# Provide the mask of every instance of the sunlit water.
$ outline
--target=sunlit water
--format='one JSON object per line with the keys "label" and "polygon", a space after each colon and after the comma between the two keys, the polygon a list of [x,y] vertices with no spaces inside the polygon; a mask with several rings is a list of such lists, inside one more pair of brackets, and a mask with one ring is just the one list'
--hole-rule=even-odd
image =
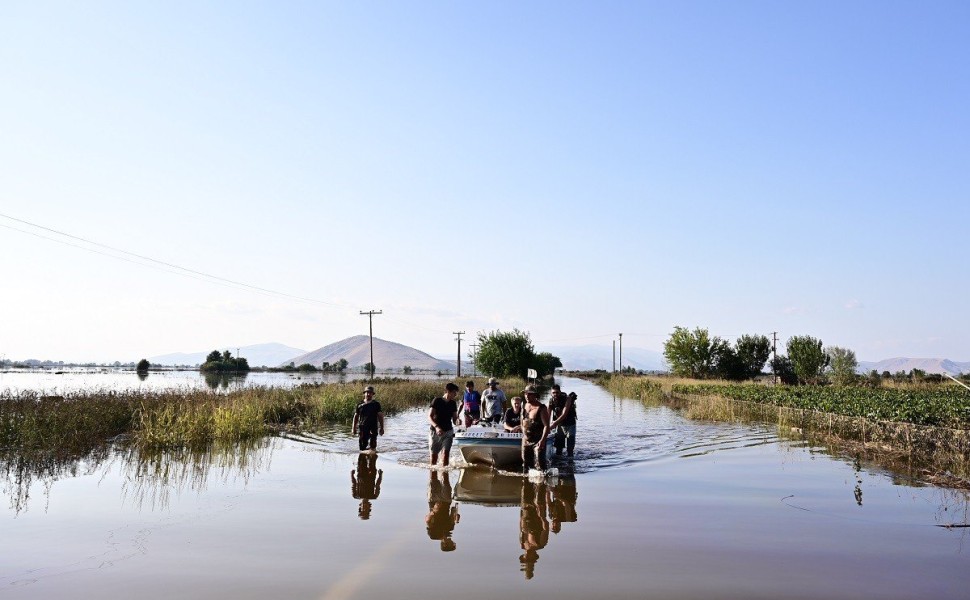
{"label": "sunlit water", "polygon": [[51,478],[18,483],[10,472],[2,490],[10,503],[0,521],[0,595],[12,598],[427,598],[441,595],[469,598],[970,598],[970,539],[962,526],[968,519],[966,494],[954,490],[919,486],[797,442],[780,440],[771,426],[690,422],[671,409],[616,398],[585,382],[567,378],[562,387],[578,393],[579,435],[575,460],[557,460],[561,477],[543,482],[459,467],[447,472],[428,469],[424,410],[389,417],[377,456],[359,455],[348,426],[287,439],[276,438],[249,449],[195,458],[118,453]]}
{"label": "sunlit water", "polygon": [[[355,373],[341,374],[269,372],[252,372],[244,374],[232,375],[194,371],[154,371],[140,375],[133,370],[89,368],[67,368],[63,370],[41,369],[0,370],[0,393],[16,394],[24,392],[33,392],[45,395],[60,395],[97,390],[121,392],[129,390],[151,392],[204,390],[229,391],[254,387],[292,387],[307,384],[330,383],[359,380],[366,378],[365,374]],[[428,374],[413,374],[404,377],[411,379],[432,379],[436,377]],[[399,373],[393,377],[403,377]]]}

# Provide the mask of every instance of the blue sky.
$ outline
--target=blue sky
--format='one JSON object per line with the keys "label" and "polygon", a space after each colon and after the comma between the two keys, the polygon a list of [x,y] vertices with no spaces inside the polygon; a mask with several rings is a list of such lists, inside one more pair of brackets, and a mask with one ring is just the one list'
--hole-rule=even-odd
{"label": "blue sky", "polygon": [[[368,330],[359,310],[382,309],[374,334],[448,357],[455,331],[525,328],[539,345],[605,344],[622,331],[626,345],[658,350],[674,326],[702,326],[729,340],[746,333],[812,335],[870,361],[899,355],[970,360],[969,281],[966,270],[970,149],[970,6],[965,3],[838,2],[379,3],[7,3],[0,10],[0,214],[182,267],[317,302],[243,289],[122,255],[0,216],[0,247],[5,263],[0,352],[8,358],[130,360],[162,353],[274,341],[310,349]],[[97,249],[101,255],[46,238]]]}

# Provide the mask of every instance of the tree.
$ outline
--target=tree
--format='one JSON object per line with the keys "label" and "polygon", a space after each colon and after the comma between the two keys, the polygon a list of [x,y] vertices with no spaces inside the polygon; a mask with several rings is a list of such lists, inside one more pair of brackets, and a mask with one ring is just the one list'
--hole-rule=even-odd
{"label": "tree", "polygon": [[763,335],[743,335],[735,342],[735,353],[738,359],[743,366],[745,379],[752,379],[761,374],[762,371],[771,354],[771,345],[769,339]]}
{"label": "tree", "polygon": [[534,365],[540,378],[545,378],[543,377],[554,375],[556,368],[560,368],[563,366],[560,358],[548,352],[543,352],[535,355]]}
{"label": "tree", "polygon": [[[854,382],[856,378],[856,371],[858,364],[855,354],[852,350],[834,346],[828,348],[826,352],[829,363],[829,367],[833,382],[837,385],[848,385]],[[878,372],[874,378],[878,379]]]}
{"label": "tree", "polygon": [[403,368],[403,374],[407,375],[412,374],[413,370],[411,366],[407,365],[406,364]]}
{"label": "tree", "polygon": [[691,331],[683,327],[677,326],[664,345],[664,355],[674,374],[692,378],[706,378],[713,374],[719,357],[719,353],[723,353],[723,341],[717,336],[712,338],[706,329],[698,327]]}
{"label": "tree", "polygon": [[219,350],[214,350],[208,354],[205,361],[206,363],[213,362],[220,362],[222,359],[222,354]]}
{"label": "tree", "polygon": [[148,373],[150,366],[149,360],[142,358],[138,363],[136,369],[137,373]]}
{"label": "tree", "polygon": [[516,328],[510,332],[494,331],[487,334],[480,332],[477,337],[478,346],[477,361],[477,368],[484,372],[496,377],[515,377],[526,378],[528,368],[536,367],[534,349],[529,334]]}
{"label": "tree", "polygon": [[364,371],[370,375],[372,378],[374,374],[376,370],[376,369],[375,365],[369,362],[368,362],[363,365],[363,367]]}
{"label": "tree", "polygon": [[822,341],[810,336],[795,336],[790,338],[787,344],[788,359],[790,360],[799,383],[818,383],[822,378],[824,369],[829,365],[829,358],[823,349]]}
{"label": "tree", "polygon": [[783,384],[790,385],[797,384],[798,380],[791,362],[786,356],[780,356],[772,361],[772,368],[775,375],[780,379]]}
{"label": "tree", "polygon": [[734,349],[724,341],[718,340],[713,350],[715,357],[715,364],[714,371],[718,377],[725,379],[737,381],[741,381],[748,378],[747,369],[744,363]]}

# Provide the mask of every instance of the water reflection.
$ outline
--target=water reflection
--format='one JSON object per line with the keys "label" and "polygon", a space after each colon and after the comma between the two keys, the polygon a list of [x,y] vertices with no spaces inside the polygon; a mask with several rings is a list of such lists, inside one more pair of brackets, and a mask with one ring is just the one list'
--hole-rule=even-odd
{"label": "water reflection", "polygon": [[148,378],[149,374],[147,371],[138,371],[137,374],[138,379],[143,382]]}
{"label": "water reflection", "polygon": [[226,390],[232,385],[235,387],[241,387],[249,374],[245,372],[239,373],[213,372],[204,372],[203,376],[206,384],[210,389],[215,390],[221,389]]}
{"label": "water reflection", "polygon": [[376,468],[377,454],[370,452],[361,452],[358,459],[357,469],[351,471],[351,491],[352,497],[361,501],[358,510],[358,515],[361,520],[369,520],[371,513],[371,500],[378,499],[384,471]]}
{"label": "water reflection", "polygon": [[563,523],[574,523],[578,521],[577,504],[578,495],[575,476],[570,472],[557,477],[542,479],[531,479],[499,472],[471,468],[462,470],[453,497],[462,502],[491,506],[518,507],[520,512],[518,537],[521,553],[518,558],[521,571],[527,579],[533,579],[540,551],[548,545],[550,533],[561,534]]}
{"label": "water reflection", "polygon": [[47,497],[55,481],[63,479],[77,477],[95,472],[105,461],[110,454],[109,447],[101,447],[82,454],[59,452],[39,452],[7,450],[0,453],[0,492],[9,499],[9,507],[15,515],[27,510],[30,503],[32,491],[36,485],[42,486]]}
{"label": "water reflection", "polygon": [[205,491],[214,477],[219,486],[240,480],[246,483],[255,475],[268,469],[272,456],[272,437],[230,445],[215,445],[203,450],[176,449],[151,451],[139,450],[133,447],[119,449],[115,454],[114,460],[120,463],[123,477],[122,498],[141,510],[168,509],[173,496],[177,496],[188,490],[200,493]]}
{"label": "water reflection", "polygon": [[445,552],[454,551],[457,546],[451,536],[460,518],[457,502],[453,502],[453,491],[450,483],[448,470],[442,472],[432,469],[429,476],[428,493],[429,512],[425,518],[428,535],[431,540],[440,540],[441,550]]}

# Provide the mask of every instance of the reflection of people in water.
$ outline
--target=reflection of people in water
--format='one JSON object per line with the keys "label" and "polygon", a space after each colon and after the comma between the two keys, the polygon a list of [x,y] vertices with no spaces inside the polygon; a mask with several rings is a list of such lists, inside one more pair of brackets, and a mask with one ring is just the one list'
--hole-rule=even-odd
{"label": "reflection of people in water", "polygon": [[377,454],[361,453],[359,457],[356,471],[351,471],[352,496],[361,501],[358,511],[360,519],[365,520],[369,519],[371,511],[371,500],[378,498],[383,475],[383,471],[376,468]]}
{"label": "reflection of people in water", "polygon": [[534,577],[535,564],[539,558],[538,552],[548,544],[550,527],[547,518],[548,497],[549,491],[548,486],[543,482],[537,482],[525,481],[522,488],[520,519],[520,545],[524,552],[519,558],[520,562],[520,568],[524,573],[527,580]]}
{"label": "reflection of people in water", "polygon": [[440,540],[441,550],[446,552],[456,550],[456,544],[451,538],[453,530],[460,519],[457,503],[452,506],[452,490],[448,472],[440,473],[431,469],[428,492],[429,512],[425,519],[429,538],[433,540]]}
{"label": "reflection of people in water", "polygon": [[549,512],[552,523],[551,529],[553,533],[559,533],[563,522],[570,523],[578,521],[576,506],[577,494],[575,477],[570,476],[560,476],[551,490],[551,501],[549,507]]}

